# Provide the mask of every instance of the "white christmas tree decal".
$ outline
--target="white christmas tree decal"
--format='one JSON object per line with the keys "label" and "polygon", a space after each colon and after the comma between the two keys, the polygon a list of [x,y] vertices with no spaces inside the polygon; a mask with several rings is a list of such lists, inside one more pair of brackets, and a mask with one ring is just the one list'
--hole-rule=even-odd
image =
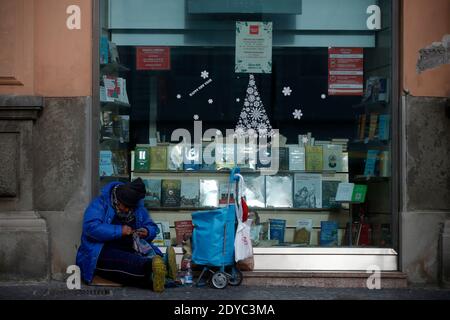
{"label": "white christmas tree decal", "polygon": [[246,95],[243,108],[240,114],[240,117],[235,130],[237,135],[244,136],[248,136],[250,130],[252,130],[261,137],[272,136],[273,134],[272,127],[269,120],[258,92],[254,76],[250,74],[249,84],[247,88]]}

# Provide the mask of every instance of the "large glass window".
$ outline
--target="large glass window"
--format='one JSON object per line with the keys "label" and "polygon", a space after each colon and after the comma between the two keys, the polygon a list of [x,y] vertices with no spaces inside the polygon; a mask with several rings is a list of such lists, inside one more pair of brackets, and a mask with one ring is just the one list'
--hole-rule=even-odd
{"label": "large glass window", "polygon": [[[162,237],[158,243],[179,242],[193,211],[223,206],[228,202],[228,176],[231,168],[238,166],[245,180],[244,196],[253,214],[252,238],[255,246],[266,247],[331,246],[392,247],[391,112],[392,108],[391,89],[392,85],[390,1],[379,1],[375,7],[372,1],[291,1],[264,2],[218,1],[115,1],[103,2],[102,9],[100,103],[101,132],[99,169],[101,185],[111,181],[143,178],[148,189],[145,203],[155,220],[161,223]],[[243,162],[237,157],[242,150],[246,157]],[[223,138],[223,145],[211,144]],[[263,174],[267,168],[275,169],[269,174]],[[177,134],[187,137],[184,141]]]}

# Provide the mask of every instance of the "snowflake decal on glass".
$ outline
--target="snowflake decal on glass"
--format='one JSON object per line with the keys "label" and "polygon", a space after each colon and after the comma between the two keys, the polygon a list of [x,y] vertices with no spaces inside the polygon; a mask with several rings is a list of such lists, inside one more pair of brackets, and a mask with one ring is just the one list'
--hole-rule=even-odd
{"label": "snowflake decal on glass", "polygon": [[284,95],[285,96],[290,96],[292,92],[291,88],[289,87],[284,87],[282,91],[282,92]]}
{"label": "snowflake decal on glass", "polygon": [[199,118],[200,117],[196,114],[193,116],[194,120],[198,120]]}
{"label": "snowflake decal on glass", "polygon": [[207,79],[209,76],[209,74],[206,70],[201,72],[201,76],[203,79]]}
{"label": "snowflake decal on glass", "polygon": [[301,110],[302,109],[294,109],[296,110],[292,113],[294,117],[294,119],[296,119],[300,120],[302,118],[303,114]]}
{"label": "snowflake decal on glass", "polygon": [[214,100],[213,102],[213,99],[209,99],[208,102],[209,104],[213,104]]}
{"label": "snowflake decal on glass", "polygon": [[181,94],[177,94],[176,98],[179,99],[181,99],[182,95],[181,97]]}
{"label": "snowflake decal on glass", "polygon": [[235,131],[238,136],[243,136],[258,135],[261,137],[273,136],[273,131],[265,109],[263,103],[259,97],[259,95],[254,76],[250,75],[249,84],[246,91],[246,95],[243,108],[240,114],[240,117],[236,126]]}

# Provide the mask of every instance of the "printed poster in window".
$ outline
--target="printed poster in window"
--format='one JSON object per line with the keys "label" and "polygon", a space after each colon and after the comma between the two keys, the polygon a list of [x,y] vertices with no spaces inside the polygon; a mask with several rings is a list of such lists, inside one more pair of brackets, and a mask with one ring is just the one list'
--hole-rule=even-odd
{"label": "printed poster in window", "polygon": [[235,68],[235,73],[272,73],[272,35],[273,27],[272,22],[236,22],[236,45]]}
{"label": "printed poster in window", "polygon": [[349,95],[362,96],[363,94],[363,79],[364,71],[363,67],[364,63],[364,55],[363,48],[329,48],[329,57],[328,62],[329,66],[328,83],[328,94],[332,95],[351,96]]}

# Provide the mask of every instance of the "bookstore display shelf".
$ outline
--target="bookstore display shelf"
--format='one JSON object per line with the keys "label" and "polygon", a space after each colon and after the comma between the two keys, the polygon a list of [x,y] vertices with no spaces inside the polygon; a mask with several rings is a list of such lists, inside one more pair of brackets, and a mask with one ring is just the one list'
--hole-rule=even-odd
{"label": "bookstore display shelf", "polygon": [[104,176],[100,176],[100,179],[128,179],[131,177],[127,174],[120,174],[120,175]]}
{"label": "bookstore display shelf", "polygon": [[[249,207],[249,211],[256,211],[260,212],[271,211],[290,212],[294,213],[299,212],[333,212],[340,213],[340,211],[349,211],[349,209],[341,208],[288,208],[278,207],[280,208],[272,207],[268,208],[254,207]],[[170,211],[179,212],[183,211],[190,212],[208,210],[221,209],[216,207],[156,207],[146,206],[147,209],[157,211]]]}
{"label": "bookstore display shelf", "polygon": [[353,108],[358,109],[364,109],[362,108],[373,111],[376,111],[372,109],[376,109],[385,110],[388,105],[389,104],[383,101],[377,101],[379,102],[374,101],[376,102],[368,102],[362,103],[355,105],[353,105]]}
{"label": "bookstore display shelf", "polygon": [[391,179],[391,177],[375,176],[369,176],[359,175],[350,179],[351,181],[356,182],[389,182]]}
{"label": "bookstore display shelf", "polygon": [[100,101],[102,105],[102,108],[105,109],[109,107],[113,107],[115,108],[120,107],[129,108],[132,106],[128,103],[117,101]]}
{"label": "bookstore display shelf", "polygon": [[113,62],[110,63],[106,64],[102,64],[100,69],[102,73],[106,73],[123,72],[127,72],[131,70],[127,67],[119,63]]}
{"label": "bookstore display shelf", "polygon": [[[201,175],[204,174],[210,174],[229,175],[231,171],[229,170],[215,170],[217,171],[211,170],[151,170],[148,172],[139,172],[133,171],[133,174],[136,176],[156,174],[175,174],[180,173]],[[290,170],[292,171],[284,170],[278,170],[276,174],[294,174],[299,173],[306,174],[349,174],[349,172],[340,172],[327,170],[317,171],[298,171]],[[241,169],[241,173],[245,175],[246,174],[258,174],[261,172],[258,170],[251,170]]]}

